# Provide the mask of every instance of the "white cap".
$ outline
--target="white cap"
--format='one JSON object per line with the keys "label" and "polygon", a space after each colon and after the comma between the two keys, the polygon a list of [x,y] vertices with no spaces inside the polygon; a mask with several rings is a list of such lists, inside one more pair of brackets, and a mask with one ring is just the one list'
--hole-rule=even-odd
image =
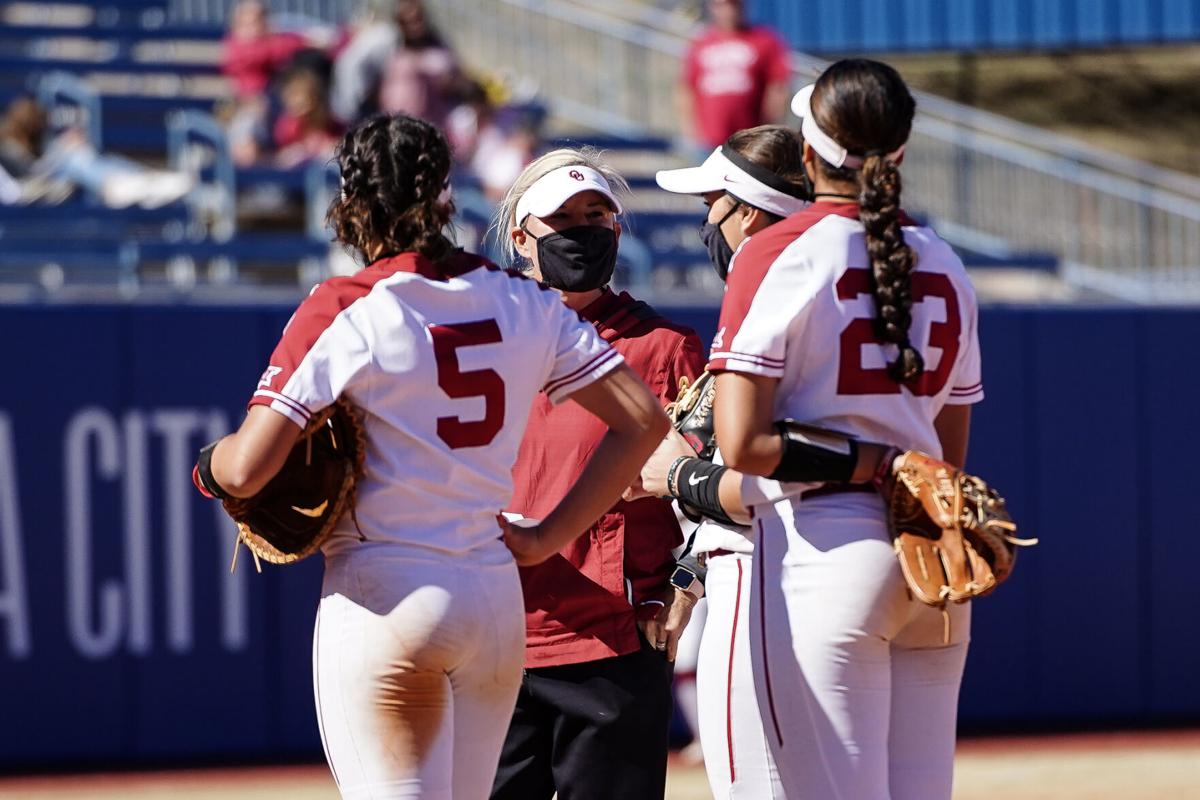
{"label": "white cap", "polygon": [[574,195],[587,191],[597,191],[608,199],[617,213],[621,213],[621,206],[605,177],[595,169],[581,165],[572,165],[555,169],[535,181],[522,195],[515,209],[515,223],[520,226],[528,215],[543,217],[553,213]]}
{"label": "white cap", "polygon": [[[835,167],[859,168],[864,162],[863,156],[852,155],[841,145],[819,127],[811,111],[811,98],[816,84],[812,84],[801,89],[791,100],[791,111],[802,120],[801,131],[805,141],[826,161]],[[904,144],[886,156],[887,160],[897,161],[904,151]]]}
{"label": "white cap", "polygon": [[656,172],[656,181],[661,188],[670,192],[685,194],[702,194],[718,191],[728,192],[742,202],[781,217],[786,217],[807,207],[808,201],[797,196],[799,189],[768,170],[751,162],[726,145],[716,148],[701,166]]}

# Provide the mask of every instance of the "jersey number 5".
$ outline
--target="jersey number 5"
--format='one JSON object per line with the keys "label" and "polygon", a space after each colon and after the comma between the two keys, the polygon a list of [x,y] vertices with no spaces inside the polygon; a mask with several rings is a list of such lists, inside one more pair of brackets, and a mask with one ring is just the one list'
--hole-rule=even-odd
{"label": "jersey number 5", "polygon": [[438,417],[437,422],[437,435],[452,449],[484,446],[490,444],[502,428],[505,414],[505,385],[500,375],[491,369],[464,371],[460,369],[457,352],[459,348],[502,342],[500,329],[494,319],[429,326],[437,365],[438,385],[451,399],[482,397],[484,401],[484,416],[482,420],[464,421],[458,416]]}
{"label": "jersey number 5", "polygon": [[[945,303],[946,321],[933,322],[930,327],[929,346],[941,350],[936,370],[925,370],[918,379],[906,386],[916,396],[934,396],[942,390],[949,378],[958,355],[961,321],[957,298],[953,285],[946,275],[938,273],[913,272],[912,277],[912,295],[914,306],[928,298],[941,298]],[[856,318],[841,333],[837,394],[847,395],[899,394],[902,387],[888,376],[885,368],[866,369],[862,365],[862,347],[868,344],[877,344],[873,318]],[[848,268],[836,285],[837,295],[840,301],[871,294],[870,273],[866,268]]]}

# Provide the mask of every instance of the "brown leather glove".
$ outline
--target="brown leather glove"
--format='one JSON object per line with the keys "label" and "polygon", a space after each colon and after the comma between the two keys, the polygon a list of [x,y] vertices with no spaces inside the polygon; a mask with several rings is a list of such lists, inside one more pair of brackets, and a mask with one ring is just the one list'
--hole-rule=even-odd
{"label": "brown leather glove", "polygon": [[960,603],[990,592],[1010,575],[1016,558],[1016,547],[1036,544],[1037,540],[1016,538],[1017,527],[1007,512],[1003,498],[980,478],[967,474],[949,464],[919,452],[908,451],[895,459],[889,477],[881,482],[880,490],[888,506],[888,519],[894,545],[907,586],[915,598],[931,606],[944,608],[947,602]]}
{"label": "brown leather glove", "polygon": [[224,509],[237,524],[240,541],[253,553],[257,567],[259,559],[278,564],[293,563],[315,552],[331,534],[343,515],[353,506],[356,481],[361,475],[365,449],[364,432],[358,411],[346,399],[341,399],[314,416],[293,447],[280,471],[254,496],[247,498],[226,498],[222,500]]}

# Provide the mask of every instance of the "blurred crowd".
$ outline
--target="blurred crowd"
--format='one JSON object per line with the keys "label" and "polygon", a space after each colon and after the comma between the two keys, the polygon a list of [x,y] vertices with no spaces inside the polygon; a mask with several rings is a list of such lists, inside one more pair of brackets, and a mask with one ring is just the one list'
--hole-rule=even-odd
{"label": "blurred crowd", "polygon": [[369,0],[359,17],[334,33],[318,27],[296,30],[278,29],[262,0],[242,0],[234,8],[222,47],[222,71],[230,78],[234,95],[224,115],[228,126],[232,156],[240,167],[264,162],[287,168],[329,158],[342,133],[360,119],[375,113],[403,113],[427,120],[444,129],[453,145],[460,172],[473,176],[491,199],[499,198],[534,155],[538,116],[506,103],[506,89],[499,81],[470,75],[430,20],[423,0]]}
{"label": "blurred crowd", "polygon": [[193,180],[189,174],[154,169],[122,157],[101,152],[90,139],[83,120],[68,118],[52,124],[48,111],[33,97],[22,94],[11,101],[0,119],[0,205],[63,201],[81,187],[110,208],[134,207],[156,208],[180,199],[192,188]]}
{"label": "blurred crowd", "polygon": [[[428,120],[444,130],[453,146],[457,165],[456,184],[476,184],[489,201],[497,201],[534,156],[541,115],[533,106],[511,103],[509,87],[495,76],[472,76],[434,26],[422,0],[367,0],[358,17],[337,29],[305,17],[289,17],[277,23],[263,0],[242,0],[233,7],[221,45],[220,70],[229,80],[230,96],[218,104],[217,115],[227,129],[231,157],[238,167],[261,165],[290,169],[329,160],[343,132],[359,120],[374,113],[403,113]],[[108,207],[157,207],[182,198],[194,182],[188,174],[156,169],[101,150],[90,140],[85,119],[49,122],[54,115],[33,96],[20,95],[0,115],[0,204],[58,202],[83,189]]]}
{"label": "blurred crowd", "polygon": [[[232,159],[238,167],[265,165],[286,169],[329,160],[342,134],[359,120],[376,113],[403,113],[430,121],[446,132],[457,161],[456,186],[476,186],[488,202],[497,202],[536,153],[542,114],[537,106],[514,102],[509,86],[496,75],[472,75],[430,19],[424,0],[366,0],[355,18],[336,28],[305,17],[274,17],[263,0],[241,0],[233,7],[221,46],[220,69],[229,80],[229,97],[218,104],[217,115],[227,130]],[[748,24],[742,0],[694,0],[687,8],[707,18],[707,25],[691,43],[683,61],[680,85],[680,130],[691,147],[708,151],[736,130],[783,119],[790,72],[788,48],[772,29]],[[0,120],[0,203],[56,201],[82,188],[110,207],[152,207],[176,201],[191,189],[190,176],[156,169],[101,151],[88,137],[86,124],[48,126],[49,111],[30,96],[13,99]]]}

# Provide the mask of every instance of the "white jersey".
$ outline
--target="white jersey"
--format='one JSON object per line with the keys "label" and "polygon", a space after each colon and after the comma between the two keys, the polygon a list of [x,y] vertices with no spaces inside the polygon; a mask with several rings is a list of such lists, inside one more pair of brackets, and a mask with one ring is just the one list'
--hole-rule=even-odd
{"label": "white jersey", "polygon": [[959,257],[930,229],[903,218],[904,240],[917,254],[913,273],[911,342],[925,359],[925,371],[913,384],[901,386],[886,375],[886,364],[897,356],[897,346],[877,343],[874,333],[875,310],[864,233],[856,205],[819,202],[744,241],[733,259],[709,368],[778,378],[775,418],[789,418],[834,429],[865,439],[941,456],[941,447],[932,422],[946,404],[973,404],[983,399],[975,296]]}
{"label": "white jersey", "polygon": [[543,389],[555,404],[616,368],[623,359],[553,293],[534,282],[465,253],[438,267],[414,253],[382,260],[352,276],[328,280],[318,286],[290,320],[250,403],[264,404],[303,427],[315,413],[343,395],[364,412],[367,444],[364,477],[358,485],[355,515],[346,515],[324,550],[328,555],[356,545],[359,541],[399,543],[457,554],[496,540],[500,534],[494,517],[512,498],[511,471],[535,395]]}

